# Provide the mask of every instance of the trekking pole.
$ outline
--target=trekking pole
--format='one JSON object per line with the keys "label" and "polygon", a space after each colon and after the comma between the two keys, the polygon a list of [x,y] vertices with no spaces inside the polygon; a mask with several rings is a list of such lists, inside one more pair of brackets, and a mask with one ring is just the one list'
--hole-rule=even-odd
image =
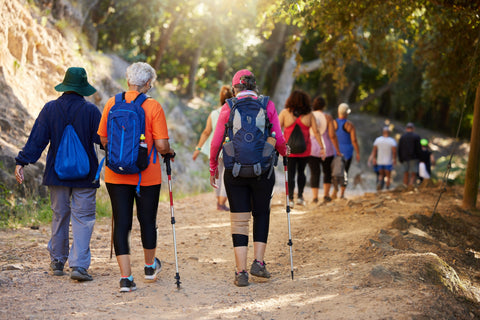
{"label": "trekking pole", "polygon": [[175,152],[172,156],[172,154],[168,154],[162,155],[164,158],[164,162],[166,165],[166,170],[168,177],[169,196],[170,200],[171,221],[173,233],[174,251],[175,256],[176,276],[175,274],[176,283],[178,290],[180,287],[180,277],[178,267],[177,247],[176,243],[175,222],[173,202],[173,198],[171,178],[171,170],[170,159],[175,157]]}
{"label": "trekking pole", "polygon": [[293,264],[292,245],[293,245],[292,240],[291,230],[290,215],[289,191],[288,188],[288,170],[287,166],[288,162],[288,157],[283,155],[283,159],[285,178],[286,202],[286,209],[288,225],[288,233],[289,239],[288,243],[290,254],[291,275],[292,281],[294,278]]}

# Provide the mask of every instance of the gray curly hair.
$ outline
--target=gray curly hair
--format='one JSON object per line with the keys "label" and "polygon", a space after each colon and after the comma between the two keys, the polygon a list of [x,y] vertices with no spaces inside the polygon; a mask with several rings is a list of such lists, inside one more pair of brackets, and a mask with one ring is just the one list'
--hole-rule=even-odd
{"label": "gray curly hair", "polygon": [[147,82],[147,81],[152,80],[152,84],[155,81],[157,76],[155,70],[148,63],[142,62],[136,62],[129,66],[126,71],[126,78],[128,82],[132,85],[140,86],[144,86]]}

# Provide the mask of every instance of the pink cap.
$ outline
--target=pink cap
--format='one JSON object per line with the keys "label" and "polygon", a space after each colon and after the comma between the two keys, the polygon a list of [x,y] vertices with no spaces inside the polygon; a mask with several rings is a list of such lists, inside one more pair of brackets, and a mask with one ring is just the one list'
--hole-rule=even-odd
{"label": "pink cap", "polygon": [[234,86],[242,83],[241,78],[243,76],[253,76],[253,73],[247,69],[243,69],[238,71],[237,71],[232,80],[232,86]]}

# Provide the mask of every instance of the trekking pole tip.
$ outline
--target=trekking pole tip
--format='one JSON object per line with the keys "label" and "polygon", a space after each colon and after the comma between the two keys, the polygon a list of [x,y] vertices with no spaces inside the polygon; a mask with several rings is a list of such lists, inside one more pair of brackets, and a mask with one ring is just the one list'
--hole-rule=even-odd
{"label": "trekking pole tip", "polygon": [[181,285],[179,273],[176,273],[175,277],[176,281],[177,289],[180,289],[180,283]]}

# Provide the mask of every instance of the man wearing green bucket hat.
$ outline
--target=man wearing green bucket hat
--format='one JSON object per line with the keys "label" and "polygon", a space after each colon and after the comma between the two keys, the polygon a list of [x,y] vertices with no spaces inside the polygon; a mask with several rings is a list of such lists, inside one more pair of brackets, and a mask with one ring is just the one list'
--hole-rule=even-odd
{"label": "man wearing green bucket hat", "polygon": [[[98,159],[95,151],[94,144],[100,144],[100,139],[96,132],[102,115],[96,105],[85,100],[84,96],[89,96],[96,92],[95,88],[88,83],[86,72],[84,68],[72,67],[66,71],[63,82],[55,86],[55,90],[63,93],[60,97],[45,104],[34,124],[27,142],[16,158],[15,176],[20,185],[24,180],[24,172],[23,167],[38,160],[49,143],[45,169],[42,183],[49,188],[52,213],[51,237],[48,244],[51,261],[50,267],[54,275],[60,276],[64,274],[63,270],[67,260],[72,271],[70,275],[71,279],[79,281],[89,281],[93,279],[87,272],[91,262],[90,241],[95,221],[96,203],[96,191],[99,186],[99,182],[93,183],[98,166]],[[72,125],[86,154],[85,158],[88,158],[89,167],[81,178],[69,179],[61,178],[57,172],[55,162],[64,131],[68,124]],[[72,226],[73,240],[70,248],[69,242],[69,226],[70,222]]]}

